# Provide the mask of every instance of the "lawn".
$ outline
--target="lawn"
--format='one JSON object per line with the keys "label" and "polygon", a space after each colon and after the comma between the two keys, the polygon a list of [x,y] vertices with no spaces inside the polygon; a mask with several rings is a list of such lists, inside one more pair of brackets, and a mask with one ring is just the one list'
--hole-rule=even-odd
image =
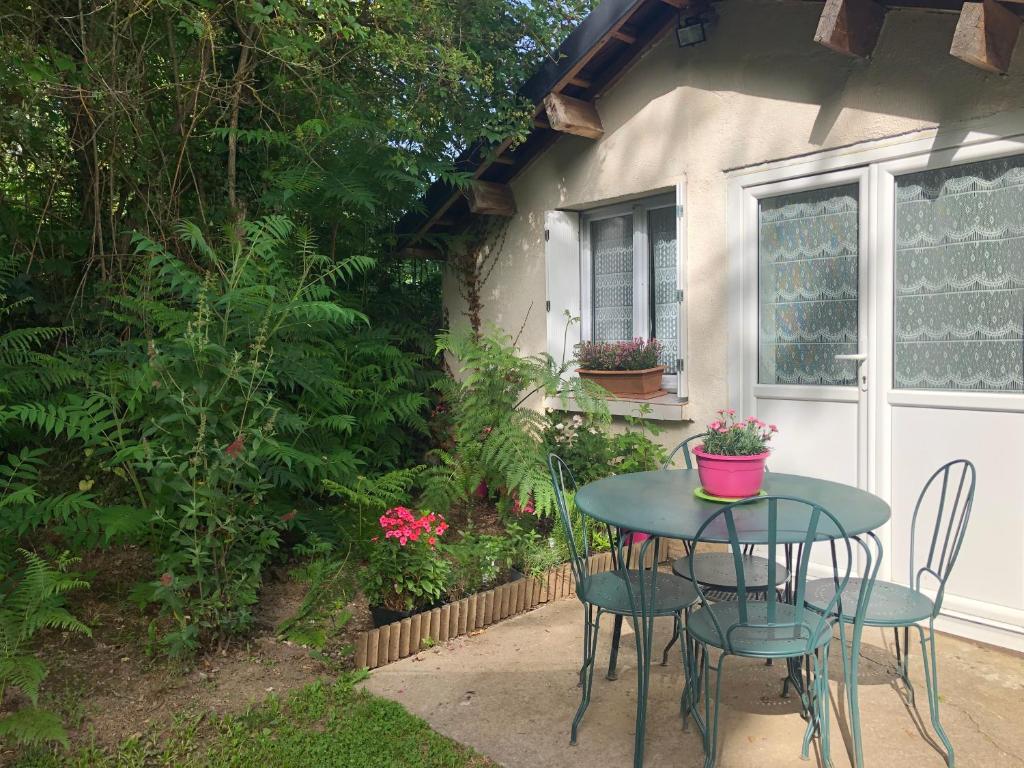
{"label": "lawn", "polygon": [[471,750],[433,732],[425,722],[413,716],[396,703],[375,697],[355,687],[362,675],[350,672],[332,683],[314,683],[282,699],[273,696],[243,714],[212,719],[194,718],[178,721],[167,736],[149,741],[137,738],[126,740],[114,751],[88,747],[72,753],[37,753],[24,756],[11,768],[137,768],[159,766],[182,768],[247,768],[261,766],[280,768],[344,768],[348,766],[363,768],[481,768],[495,765]]}

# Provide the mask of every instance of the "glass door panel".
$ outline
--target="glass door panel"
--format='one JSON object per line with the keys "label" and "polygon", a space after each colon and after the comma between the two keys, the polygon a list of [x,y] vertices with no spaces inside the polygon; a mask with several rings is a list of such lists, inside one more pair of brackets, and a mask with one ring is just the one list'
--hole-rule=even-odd
{"label": "glass door panel", "polygon": [[893,383],[896,389],[1015,392],[1024,391],[1024,156],[1020,155],[903,175],[896,178]]}
{"label": "glass door panel", "polygon": [[858,183],[761,198],[758,207],[758,302],[759,306],[758,383],[772,385],[816,385],[853,386],[856,382],[857,367],[835,357],[858,352],[859,210]]}

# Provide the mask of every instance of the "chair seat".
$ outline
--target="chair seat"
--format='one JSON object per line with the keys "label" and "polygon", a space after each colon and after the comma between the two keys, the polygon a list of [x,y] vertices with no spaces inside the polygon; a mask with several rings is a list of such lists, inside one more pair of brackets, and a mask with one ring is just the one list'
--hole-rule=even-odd
{"label": "chair seat", "polygon": [[[786,627],[747,627],[737,628],[730,634],[728,628],[740,622],[740,604],[736,602],[724,602],[707,605],[690,614],[687,630],[693,638],[699,642],[737,655],[762,658],[789,658],[802,655],[828,644],[832,636],[831,623],[825,622],[815,638],[808,635],[815,630],[820,620],[819,615],[809,610],[803,612],[802,620],[806,627],[802,628]],[[747,624],[768,624],[768,603],[747,602]],[[795,622],[796,607],[786,603],[775,602],[776,615],[772,623],[777,625]],[[714,619],[718,622],[725,642],[714,625]]]}
{"label": "chair seat", "polygon": [[[930,598],[908,587],[882,581],[876,581],[870,595],[865,615],[865,625],[881,627],[895,627],[904,626],[927,619],[932,615],[934,604]],[[836,587],[834,580],[826,578],[807,582],[804,602],[818,612],[823,612],[835,595]],[[843,620],[849,622],[854,621],[863,581],[857,578],[851,578],[842,596]]]}
{"label": "chair seat", "polygon": [[[582,585],[577,587],[577,597],[583,601],[597,606],[611,613],[629,615],[633,613],[629,593],[624,576],[617,570],[590,575]],[[674,575],[665,573],[656,573],[654,615],[663,616],[672,615],[694,604],[699,598],[691,582]],[[640,597],[638,571],[630,571],[630,588],[639,610]],[[645,586],[649,584],[650,572],[644,572]]]}
{"label": "chair seat", "polygon": [[[694,577],[705,589],[726,592],[735,592],[737,588],[736,568],[733,554],[729,552],[709,552],[694,554]],[[758,555],[741,555],[745,586],[749,592],[766,591],[768,587],[768,560]],[[690,579],[690,555],[673,561],[672,569],[674,573],[686,579]],[[775,587],[783,586],[789,579],[790,575],[786,568],[780,565],[777,567]]]}

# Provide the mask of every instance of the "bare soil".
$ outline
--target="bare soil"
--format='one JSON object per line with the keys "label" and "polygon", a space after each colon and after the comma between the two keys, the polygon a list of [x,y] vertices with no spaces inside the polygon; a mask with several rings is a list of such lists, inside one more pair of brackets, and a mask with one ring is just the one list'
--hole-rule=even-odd
{"label": "bare soil", "polygon": [[[50,673],[44,683],[41,703],[58,711],[64,718],[73,744],[88,742],[110,747],[131,736],[160,737],[178,718],[237,713],[275,693],[284,694],[323,678],[331,678],[351,663],[349,649],[355,633],[372,625],[367,607],[361,597],[346,607],[354,615],[339,637],[331,638],[323,651],[316,651],[277,637],[276,627],[298,609],[306,593],[306,585],[295,581],[284,567],[269,575],[255,611],[254,632],[245,640],[206,654],[186,665],[155,654],[147,630],[153,617],[128,600],[132,585],[149,577],[152,571],[145,551],[133,547],[108,551],[88,558],[79,569],[89,573],[93,588],[71,597],[71,610],[92,629],[92,637],[55,633],[43,639]],[[11,756],[0,749],[0,766]],[[13,699],[4,703],[11,708],[24,703]]]}

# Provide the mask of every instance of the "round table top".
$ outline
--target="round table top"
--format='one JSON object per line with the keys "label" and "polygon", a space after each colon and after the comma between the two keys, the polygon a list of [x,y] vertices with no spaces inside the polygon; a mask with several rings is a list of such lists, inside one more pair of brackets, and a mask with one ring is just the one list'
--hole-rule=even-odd
{"label": "round table top", "polygon": [[[613,476],[584,485],[575,496],[575,504],[590,517],[619,528],[675,539],[693,540],[704,523],[724,504],[695,498],[694,491],[700,484],[697,470],[680,469],[651,471]],[[812,502],[832,513],[850,536],[865,533],[886,524],[891,514],[889,505],[878,496],[848,485],[810,477],[771,472],[766,474],[763,489],[767,494],[796,497]],[[740,543],[765,543],[767,502],[752,504],[736,511],[734,518]],[[787,543],[800,543],[806,538],[808,507],[780,500],[777,541]],[[701,541],[727,543],[729,539],[723,517],[703,532]],[[831,520],[823,516],[817,529],[820,537],[835,538],[838,532]]]}

